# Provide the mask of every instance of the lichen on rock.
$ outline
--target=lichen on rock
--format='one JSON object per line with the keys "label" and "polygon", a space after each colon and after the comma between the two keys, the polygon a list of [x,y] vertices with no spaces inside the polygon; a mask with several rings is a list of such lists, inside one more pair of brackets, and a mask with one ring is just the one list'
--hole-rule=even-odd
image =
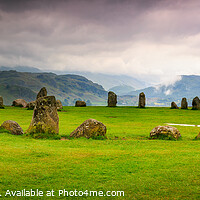
{"label": "lichen on rock", "polygon": [[46,97],[41,97],[36,100],[36,104],[34,110],[32,120],[28,129],[26,132],[26,133],[30,134],[41,133],[58,134],[59,132],[59,118],[57,113],[57,109],[56,100],[54,96],[44,96]]}
{"label": "lichen on rock", "polygon": [[70,134],[70,137],[76,137],[74,138],[84,137],[88,138],[105,137],[106,139],[106,127],[103,123],[98,121],[94,119],[89,119],[85,121]]}

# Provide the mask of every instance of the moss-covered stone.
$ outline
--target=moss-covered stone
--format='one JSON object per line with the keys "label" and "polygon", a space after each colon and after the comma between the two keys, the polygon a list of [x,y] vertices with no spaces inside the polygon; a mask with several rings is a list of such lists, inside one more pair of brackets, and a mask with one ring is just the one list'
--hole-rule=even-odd
{"label": "moss-covered stone", "polygon": [[102,123],[94,119],[89,119],[85,121],[79,126],[79,127],[70,134],[70,137],[74,137],[78,138],[80,137],[93,138],[97,138],[99,136],[106,137],[106,126]]}
{"label": "moss-covered stone", "polygon": [[14,121],[8,120],[6,121],[4,121],[0,127],[1,128],[5,129],[9,131],[10,131],[11,134],[16,135],[20,135],[24,134],[23,130],[22,129],[18,123]]}
{"label": "moss-covered stone", "polygon": [[41,97],[47,96],[47,91],[45,87],[41,88],[37,95],[37,96],[36,100],[37,99]]}
{"label": "moss-covered stone", "polygon": [[36,104],[35,106],[33,115],[31,123],[26,133],[30,134],[43,133],[48,134],[46,133],[53,134],[58,134],[59,132],[59,118],[57,113],[57,109],[56,100],[54,96],[44,96],[46,97],[41,97],[36,100]]}
{"label": "moss-covered stone", "polygon": [[32,101],[28,103],[26,108],[29,110],[33,110],[35,108],[36,102],[37,101]]}
{"label": "moss-covered stone", "polygon": [[153,139],[174,139],[176,140],[180,138],[181,136],[181,135],[178,129],[174,127],[168,126],[158,126],[154,128],[150,133],[150,137]]}

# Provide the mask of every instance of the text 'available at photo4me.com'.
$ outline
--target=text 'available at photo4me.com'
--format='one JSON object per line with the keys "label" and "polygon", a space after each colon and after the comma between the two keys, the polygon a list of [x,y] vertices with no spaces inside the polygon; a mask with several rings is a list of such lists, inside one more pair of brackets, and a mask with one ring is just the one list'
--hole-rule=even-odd
{"label": "text 'available at photo4me.com'", "polygon": [[73,190],[70,191],[70,190],[63,189],[59,190],[54,190],[52,189],[47,191],[43,191],[38,189],[33,190],[33,189],[28,190],[24,189],[22,190],[6,190],[5,192],[1,192],[0,194],[0,198],[3,197],[15,197],[13,196],[20,197],[45,197],[43,196],[50,197],[57,197],[55,196],[64,197],[120,197],[125,196],[124,191],[93,191],[87,190],[83,191]]}

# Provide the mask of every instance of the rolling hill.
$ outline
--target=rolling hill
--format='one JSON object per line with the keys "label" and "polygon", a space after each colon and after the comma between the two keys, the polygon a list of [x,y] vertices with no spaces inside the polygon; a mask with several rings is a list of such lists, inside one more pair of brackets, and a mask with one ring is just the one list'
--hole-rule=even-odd
{"label": "rolling hill", "polygon": [[[113,87],[122,85],[126,85],[134,88],[139,89],[149,86],[150,84],[144,81],[130,76],[124,75],[119,75],[107,74],[91,72],[77,71],[62,71],[50,70],[52,71],[47,70],[48,73],[52,72],[58,75],[72,74],[77,75],[83,76],[95,83],[99,84],[103,86],[105,90],[108,90]],[[4,66],[0,66],[0,71],[5,71],[14,70],[20,72],[24,72],[41,73],[46,72],[34,67],[22,66],[10,67]]]}
{"label": "rolling hill", "polygon": [[28,101],[35,100],[37,93],[41,87],[46,87],[49,95],[54,95],[63,102],[64,105],[74,105],[75,100],[84,100],[93,105],[101,105],[106,103],[107,93],[103,88],[103,87],[93,82],[82,76],[76,75],[57,75],[53,73],[37,73],[23,72],[19,72],[12,70],[8,71],[0,71],[0,96],[3,96],[4,100],[4,104],[10,105],[14,99],[18,98],[22,98]]}

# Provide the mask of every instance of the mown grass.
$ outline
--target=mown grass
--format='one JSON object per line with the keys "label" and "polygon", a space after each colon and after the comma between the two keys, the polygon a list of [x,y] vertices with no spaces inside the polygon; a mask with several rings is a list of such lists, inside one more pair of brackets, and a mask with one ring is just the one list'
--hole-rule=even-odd
{"label": "mown grass", "polygon": [[[168,123],[195,124],[199,124],[200,111],[188,110],[172,110],[168,108],[153,108],[139,109],[135,107],[118,107],[114,108],[102,107],[88,107],[84,108],[72,107],[64,107],[64,112],[59,112],[60,124],[60,135],[67,136],[79,125],[85,120],[89,118],[94,118],[104,123],[107,127],[108,140],[95,140],[82,138],[67,140],[38,140],[23,136],[16,136],[6,133],[0,133],[0,194],[3,196],[7,190],[38,189],[45,191],[54,189],[56,197],[36,197],[32,199],[84,199],[83,197],[58,197],[58,190],[62,189],[71,190],[79,190],[125,191],[125,197],[87,197],[86,199],[200,199],[200,141],[193,140],[200,130],[198,127],[186,127],[176,126],[182,134],[182,141],[152,140],[148,139],[150,131],[156,126]],[[27,129],[31,120],[33,111],[20,108],[5,107],[7,108],[0,110],[0,123],[6,120],[13,120],[18,122],[25,131]],[[31,199],[26,197],[19,199]]]}

